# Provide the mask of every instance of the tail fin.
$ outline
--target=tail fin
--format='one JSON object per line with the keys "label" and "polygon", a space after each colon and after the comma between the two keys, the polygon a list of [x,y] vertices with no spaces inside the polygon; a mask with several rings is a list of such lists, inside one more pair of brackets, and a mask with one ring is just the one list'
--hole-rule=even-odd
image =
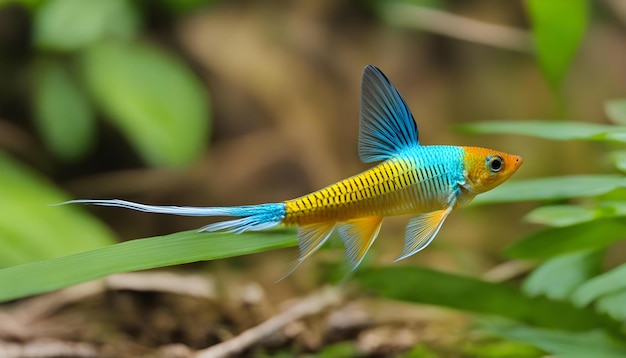
{"label": "tail fin", "polygon": [[103,206],[107,206],[118,207],[151,213],[169,214],[185,216],[228,216],[241,217],[237,219],[214,223],[201,228],[200,231],[225,231],[239,233],[246,231],[257,231],[267,229],[278,225],[285,218],[285,204],[281,203],[273,203],[247,206],[225,207],[195,207],[173,206],[153,206],[116,199],[107,200],[97,199],[81,199],[64,202],[57,205],[79,203]]}

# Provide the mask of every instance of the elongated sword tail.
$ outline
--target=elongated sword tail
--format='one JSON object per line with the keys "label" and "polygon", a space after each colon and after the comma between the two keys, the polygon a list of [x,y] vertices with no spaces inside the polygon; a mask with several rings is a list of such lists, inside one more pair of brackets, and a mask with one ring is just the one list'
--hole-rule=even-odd
{"label": "elongated sword tail", "polygon": [[199,231],[225,231],[239,233],[246,231],[255,231],[264,230],[279,225],[285,217],[285,204],[281,203],[273,203],[245,206],[223,207],[198,207],[176,206],[158,206],[148,205],[117,199],[79,199],[64,202],[56,205],[74,204],[78,203],[92,205],[116,207],[151,213],[168,214],[186,216],[223,216],[240,217],[236,219],[214,223],[203,227]]}

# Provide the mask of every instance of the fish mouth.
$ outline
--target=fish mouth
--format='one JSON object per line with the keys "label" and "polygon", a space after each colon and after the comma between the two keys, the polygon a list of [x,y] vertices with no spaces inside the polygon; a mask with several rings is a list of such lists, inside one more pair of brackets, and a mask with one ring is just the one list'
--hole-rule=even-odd
{"label": "fish mouth", "polygon": [[523,163],[523,159],[521,156],[515,155],[513,164],[514,170],[515,172]]}

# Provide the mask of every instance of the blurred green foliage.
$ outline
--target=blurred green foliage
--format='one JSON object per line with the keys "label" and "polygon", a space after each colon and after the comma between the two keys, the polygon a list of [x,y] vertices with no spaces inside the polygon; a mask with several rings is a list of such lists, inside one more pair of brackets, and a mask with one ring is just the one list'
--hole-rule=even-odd
{"label": "blurred green foliage", "polygon": [[[6,267],[84,251],[112,244],[115,240],[111,232],[102,224],[82,210],[70,207],[50,207],[49,204],[63,201],[68,198],[51,184],[0,151],[0,212],[4,213],[0,217],[0,267]],[[8,278],[5,282],[13,285],[17,282],[15,278]]]}
{"label": "blurred green foliage", "polygon": [[532,24],[532,33],[537,60],[550,84],[555,88],[559,87],[564,78],[585,33],[589,16],[589,5],[587,0],[528,0],[526,2],[530,19]]}
{"label": "blurred green foliage", "polygon": [[[472,203],[472,205],[478,205],[488,203],[498,203],[517,202],[533,200],[559,200],[584,197],[590,197],[605,194],[620,188],[626,187],[626,179],[622,175],[610,174],[598,174],[596,175],[572,175],[542,178],[530,179],[508,183],[506,189],[497,188],[491,191],[478,196]],[[510,127],[514,130],[514,126]]]}
{"label": "blurred green foliage", "polygon": [[147,163],[154,166],[181,166],[194,160],[202,153],[206,144],[209,124],[206,94],[201,84],[177,59],[148,44],[134,44],[115,42],[108,42],[95,45],[85,51],[81,62],[87,84],[95,100],[105,112],[109,114],[108,118],[131,142]]}
{"label": "blurred green foliage", "polygon": [[[139,3],[128,0],[51,0],[17,2],[29,6],[33,19],[32,49],[35,53],[30,72],[30,93],[35,127],[50,152],[60,161],[75,162],[87,157],[98,139],[96,119],[103,118],[120,131],[148,165],[162,167],[183,167],[195,161],[203,152],[207,143],[211,119],[208,92],[184,62],[166,50],[141,38],[142,14],[137,7]],[[6,155],[0,157],[4,169],[0,174],[0,206],[12,215],[0,216],[0,243],[4,248],[0,254],[0,267],[4,267],[78,252],[113,243],[113,236],[100,225],[77,209],[48,207],[48,205],[68,199],[47,183]],[[188,1],[186,7],[197,6],[207,2]]]}
{"label": "blurred green foliage", "polygon": [[611,336],[601,330],[592,330],[585,332],[560,331],[531,327],[513,323],[495,324],[490,327],[493,333],[512,340],[525,342],[552,354],[557,357],[583,357],[616,358],[626,356],[626,347],[622,342]]}
{"label": "blurred green foliage", "polygon": [[48,60],[40,60],[34,72],[33,88],[33,106],[37,112],[35,116],[37,128],[42,138],[53,153],[58,157],[64,160],[71,161],[78,159],[91,148],[95,139],[95,115],[90,102],[72,79],[68,71],[57,62]]}
{"label": "blurred green foliage", "polygon": [[545,229],[531,234],[509,247],[505,252],[509,257],[524,259],[546,259],[564,254],[585,250],[598,249],[603,248],[623,239],[623,234],[626,230],[626,223],[621,219],[609,219],[603,218],[583,223]]}
{"label": "blurred green foliage", "polygon": [[[602,124],[579,122],[551,121],[538,120],[526,121],[492,121],[477,123],[465,126],[459,126],[461,130],[472,133],[506,134],[513,133],[554,140],[574,140],[597,141],[609,141],[626,142],[626,131],[624,127]],[[614,106],[608,108],[619,109]]]}
{"label": "blurred green foliage", "polygon": [[75,0],[55,0],[43,2],[36,10],[34,21],[34,44],[38,49],[71,53],[82,50],[102,40],[109,39],[131,39],[137,34],[140,24],[139,15],[131,2],[124,0],[93,0],[89,1]]}
{"label": "blurred green foliage", "polygon": [[[475,204],[539,201],[545,204],[528,213],[525,220],[548,227],[524,237],[503,252],[510,257],[541,261],[519,287],[414,267],[392,267],[373,269],[359,273],[356,279],[364,288],[385,297],[437,305],[508,319],[484,323],[484,327],[495,335],[525,343],[559,356],[620,357],[626,355],[624,324],[626,320],[626,264],[607,269],[601,266],[608,246],[625,238],[626,180],[622,174],[593,174],[517,180],[476,198]],[[122,133],[148,166],[182,167],[196,160],[205,148],[211,123],[209,97],[205,88],[181,59],[140,35],[144,23],[138,2],[127,0],[75,0],[11,1],[27,5],[34,16],[32,46],[36,59],[32,64],[31,97],[37,131],[52,153],[61,161],[76,161],[86,157],[97,139],[97,119],[104,119]],[[0,267],[9,267],[0,270],[0,299],[6,300],[44,292],[114,273],[248,254],[296,245],[294,231],[274,231],[238,235],[186,232],[110,245],[114,240],[109,231],[78,208],[47,206],[67,199],[58,189],[7,155],[0,153],[0,211],[11,215],[0,215]],[[527,5],[537,61],[551,87],[559,88],[585,33],[591,9],[586,0],[528,0]],[[626,171],[626,150],[619,148],[626,140],[626,100],[607,101],[606,112],[615,125],[557,121],[494,121],[464,126],[464,130],[475,133],[528,135],[544,139],[593,141],[612,145],[609,155],[618,170]],[[211,2],[202,0],[160,1],[173,10],[183,12]],[[410,4],[444,9],[441,1],[418,1]],[[328,347],[328,356],[336,355],[333,350],[352,352],[351,346]],[[430,352],[416,350],[412,356],[429,356]],[[530,348],[528,356],[537,353]]]}
{"label": "blurred green foliage", "polygon": [[593,251],[580,251],[569,254],[565,254],[553,259],[547,261],[538,267],[528,276],[523,285],[524,291],[532,296],[544,295],[550,299],[559,300],[563,300],[572,295],[576,288],[586,281],[600,273],[603,256],[603,252],[599,250]]}
{"label": "blurred green foliage", "polygon": [[473,278],[417,267],[388,266],[380,268],[370,269],[358,274],[358,281],[363,287],[378,293],[385,297],[407,301],[432,304],[479,313],[501,316],[527,324],[554,329],[588,330],[603,325],[611,330],[617,329],[617,323],[593,311],[576,307],[570,302],[557,302],[541,297],[529,297],[515,288],[501,283],[493,283]]}
{"label": "blurred green foliage", "polygon": [[[102,112],[107,120],[122,132],[148,165],[178,167],[191,163],[200,155],[206,146],[210,123],[208,94],[201,83],[183,62],[159,47],[139,38],[142,21],[136,2],[128,0],[51,0],[33,4],[33,47],[38,53],[38,59],[33,66],[33,104],[39,133],[54,154],[64,160],[75,161],[87,155],[96,138],[94,120]],[[188,2],[184,7],[199,6],[204,2]],[[176,9],[182,9],[179,3]]]}

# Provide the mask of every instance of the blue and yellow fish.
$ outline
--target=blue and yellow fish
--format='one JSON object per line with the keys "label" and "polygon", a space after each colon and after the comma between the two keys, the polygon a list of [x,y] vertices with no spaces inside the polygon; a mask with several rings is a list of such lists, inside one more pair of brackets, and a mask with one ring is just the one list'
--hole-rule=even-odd
{"label": "blue and yellow fish", "polygon": [[300,254],[296,264],[290,272],[322,246],[336,228],[345,246],[350,266],[355,270],[378,235],[384,216],[410,214],[417,215],[410,220],[406,228],[404,249],[397,260],[405,259],[425,248],[433,240],[446,218],[457,206],[469,202],[478,194],[492,189],[507,180],[522,164],[522,157],[484,148],[459,146],[421,146],[418,139],[418,127],[405,101],[390,81],[377,67],[369,65],[363,72],[358,150],[362,162],[381,162],[372,168],[307,195],[280,203],[227,207],[191,207],[146,205],[122,200],[73,200],[66,203],[80,203],[119,207],[146,212],[192,216],[225,216],[238,218],[206,225],[200,231],[227,231],[237,233],[267,229],[281,225],[296,225]]}

